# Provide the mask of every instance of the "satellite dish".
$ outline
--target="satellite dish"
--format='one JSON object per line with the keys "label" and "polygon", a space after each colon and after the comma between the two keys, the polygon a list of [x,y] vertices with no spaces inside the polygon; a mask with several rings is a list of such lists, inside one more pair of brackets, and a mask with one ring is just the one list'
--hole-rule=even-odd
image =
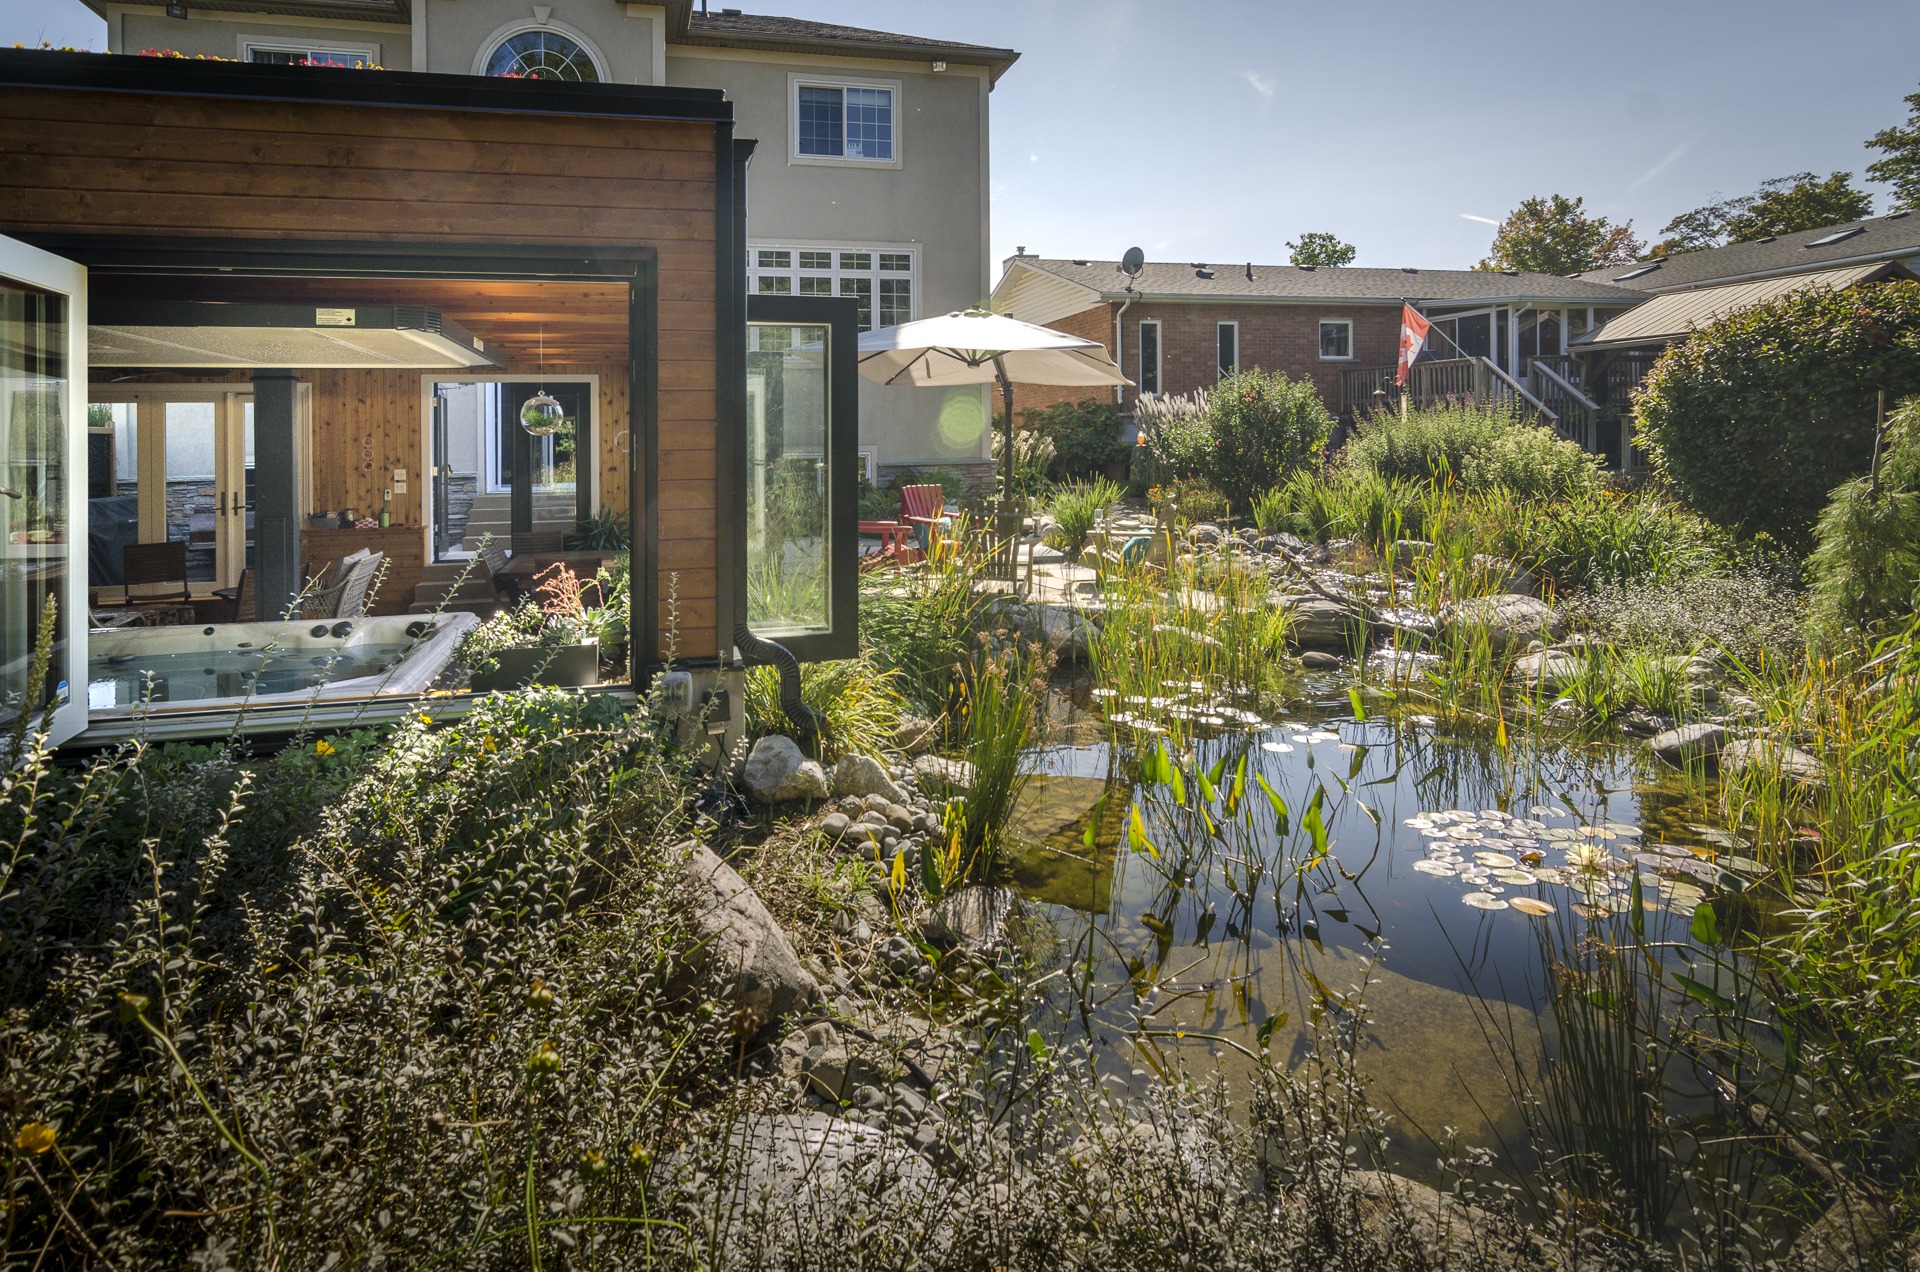
{"label": "satellite dish", "polygon": [[1121,272],[1125,274],[1130,278],[1138,278],[1144,267],[1145,259],[1143,250],[1137,246],[1127,250],[1123,256],[1119,267]]}

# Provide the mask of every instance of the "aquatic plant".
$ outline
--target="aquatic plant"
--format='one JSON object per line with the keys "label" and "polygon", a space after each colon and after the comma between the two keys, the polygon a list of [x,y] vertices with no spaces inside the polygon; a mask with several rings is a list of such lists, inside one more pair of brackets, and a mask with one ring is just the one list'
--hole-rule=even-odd
{"label": "aquatic plant", "polygon": [[881,667],[897,673],[896,687],[919,708],[936,716],[945,710],[958,669],[971,656],[975,633],[982,622],[988,598],[980,590],[981,564],[943,541],[929,559],[915,568],[862,575],[860,583],[860,638],[864,650]]}
{"label": "aquatic plant", "polygon": [[977,653],[958,682],[951,717],[956,738],[974,773],[963,800],[949,806],[945,822],[944,861],[938,869],[943,887],[984,875],[996,862],[1009,817],[1031,775],[1025,764],[1027,752],[1039,742],[1045,718],[1042,704],[1046,691],[1041,652],[1016,638],[997,651],[982,632]]}
{"label": "aquatic plant", "polygon": [[[896,676],[866,655],[844,660],[801,664],[801,698],[825,724],[819,736],[820,758],[830,762],[845,754],[882,755],[892,749],[897,731],[909,705],[896,686]],[[780,685],[777,667],[759,666],[746,670],[744,701],[747,738],[777,733],[800,736],[780,705]]]}
{"label": "aquatic plant", "polygon": [[1047,501],[1046,510],[1053,523],[1046,536],[1047,545],[1063,551],[1071,558],[1078,558],[1092,530],[1124,495],[1123,487],[1101,476],[1087,482],[1071,482],[1056,487]]}

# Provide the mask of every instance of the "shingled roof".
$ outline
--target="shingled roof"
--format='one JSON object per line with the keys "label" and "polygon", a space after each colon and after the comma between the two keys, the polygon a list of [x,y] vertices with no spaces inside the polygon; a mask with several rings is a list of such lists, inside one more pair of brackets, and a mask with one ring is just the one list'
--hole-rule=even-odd
{"label": "shingled roof", "polygon": [[[1541,274],[1485,271],[1338,267],[1305,268],[1289,265],[1149,262],[1134,285],[1134,294],[1146,299],[1237,301],[1314,301],[1360,303],[1488,303],[1545,302],[1585,305],[1636,303],[1646,298],[1640,291],[1603,282]],[[1020,255],[1009,260],[1003,287],[1022,266],[1099,293],[1101,299],[1122,299],[1127,281],[1115,261],[1051,259]]]}
{"label": "shingled roof", "polygon": [[987,66],[994,81],[1021,56],[1014,50],[857,28],[803,19],[723,10],[691,13],[686,32],[673,38],[675,44],[764,49],[770,51],[824,53],[854,57],[925,61],[942,60],[955,63]]}
{"label": "shingled roof", "polygon": [[1803,272],[1877,260],[1899,260],[1920,257],[1920,217],[1898,212],[1889,215],[1782,235],[1773,238],[1678,254],[1628,265],[1610,266],[1576,275],[1577,279],[1608,283],[1652,293]]}

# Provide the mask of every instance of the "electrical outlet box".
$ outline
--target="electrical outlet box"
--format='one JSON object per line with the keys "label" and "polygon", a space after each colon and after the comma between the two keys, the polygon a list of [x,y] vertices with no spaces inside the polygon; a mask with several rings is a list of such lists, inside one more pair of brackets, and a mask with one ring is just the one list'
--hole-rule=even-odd
{"label": "electrical outlet box", "polygon": [[662,676],[660,682],[660,701],[664,710],[679,716],[690,715],[694,709],[694,684],[692,674],[685,671],[669,671]]}

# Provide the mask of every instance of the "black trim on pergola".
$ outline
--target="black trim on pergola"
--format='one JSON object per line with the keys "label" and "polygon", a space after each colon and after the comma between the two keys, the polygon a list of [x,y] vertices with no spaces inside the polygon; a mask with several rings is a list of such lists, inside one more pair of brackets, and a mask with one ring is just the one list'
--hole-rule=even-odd
{"label": "black trim on pergola", "polygon": [[303,65],[265,64],[170,57],[0,49],[0,86],[43,88],[487,112],[667,120],[731,124],[734,108],[720,90],[578,82]]}

